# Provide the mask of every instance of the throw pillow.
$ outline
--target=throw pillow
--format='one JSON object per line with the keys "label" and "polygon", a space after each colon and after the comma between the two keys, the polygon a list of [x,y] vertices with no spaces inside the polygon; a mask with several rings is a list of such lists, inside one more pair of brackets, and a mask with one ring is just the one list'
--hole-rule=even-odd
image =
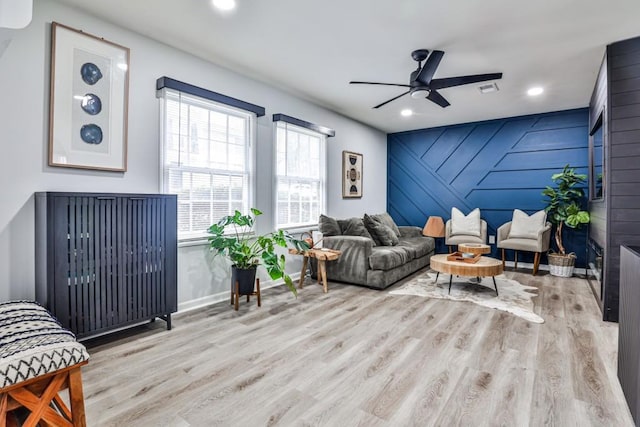
{"label": "throw pillow", "polygon": [[459,209],[453,207],[451,213],[451,235],[466,235],[470,236],[481,237],[481,221],[479,208],[475,209],[465,216]]}
{"label": "throw pillow", "polygon": [[399,243],[399,239],[393,229],[385,224],[383,222],[372,216],[365,214],[363,220],[366,227],[372,236],[377,245],[384,246],[394,246]]}
{"label": "throw pillow", "polygon": [[397,237],[401,237],[400,231],[398,227],[391,216],[386,212],[379,214],[371,215],[369,216],[380,222],[388,227],[395,233]]}
{"label": "throw pillow", "polygon": [[367,214],[364,214],[363,221],[364,224],[367,230],[373,238],[375,247],[376,246],[378,246],[383,245],[382,244],[377,235],[375,232],[375,221],[372,217]]}
{"label": "throw pillow", "polygon": [[362,218],[352,218],[342,220],[338,220],[338,223],[342,232],[341,234],[344,235],[357,236],[366,237],[373,240],[372,236],[368,231],[365,226]]}
{"label": "throw pillow", "polygon": [[329,217],[321,214],[319,218],[319,224],[318,222],[319,231],[325,236],[336,236],[342,234],[341,228],[338,222],[335,218]]}
{"label": "throw pillow", "polygon": [[530,215],[516,208],[513,213],[511,228],[509,234],[509,238],[520,238],[537,239],[538,232],[546,226],[546,212],[543,210],[536,212]]}

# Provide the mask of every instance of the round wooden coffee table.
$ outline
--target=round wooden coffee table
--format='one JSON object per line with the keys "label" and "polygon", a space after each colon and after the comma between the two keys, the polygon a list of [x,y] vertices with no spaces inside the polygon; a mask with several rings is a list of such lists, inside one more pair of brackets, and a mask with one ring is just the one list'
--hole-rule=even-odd
{"label": "round wooden coffee table", "polygon": [[449,294],[451,287],[453,275],[476,277],[492,277],[497,296],[498,292],[495,276],[503,273],[502,261],[488,257],[480,257],[476,263],[460,261],[451,261],[446,258],[450,255],[444,254],[432,256],[430,260],[430,267],[437,272],[436,282],[440,273],[450,274],[449,289]]}

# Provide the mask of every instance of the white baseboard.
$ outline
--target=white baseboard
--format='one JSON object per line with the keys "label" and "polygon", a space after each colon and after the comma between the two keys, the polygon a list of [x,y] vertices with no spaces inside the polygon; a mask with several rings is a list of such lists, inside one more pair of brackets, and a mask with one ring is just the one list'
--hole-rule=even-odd
{"label": "white baseboard", "polygon": [[[524,268],[533,270],[533,263],[519,262],[518,263],[518,268]],[[550,271],[549,270],[549,266],[546,264],[539,264],[538,270]],[[506,267],[515,267],[515,263],[512,261],[506,261],[505,264]]]}
{"label": "white baseboard", "polygon": [[[529,269],[533,270],[533,264],[531,263],[518,262],[518,269],[523,268]],[[585,267],[578,267],[576,266],[574,270],[574,274],[578,274],[581,275],[585,273]],[[540,264],[538,270],[549,271],[549,265],[545,264]],[[505,264],[506,267],[515,267],[513,261],[506,261]]]}
{"label": "white baseboard", "polygon": [[[178,313],[182,314],[200,308],[224,301],[228,301],[230,296],[229,291],[226,291],[210,295],[192,300],[184,302],[178,304]],[[284,281],[276,281],[271,280],[267,281],[261,281],[261,291],[267,289],[282,285],[284,284]],[[295,284],[299,278],[300,272],[289,275]]]}

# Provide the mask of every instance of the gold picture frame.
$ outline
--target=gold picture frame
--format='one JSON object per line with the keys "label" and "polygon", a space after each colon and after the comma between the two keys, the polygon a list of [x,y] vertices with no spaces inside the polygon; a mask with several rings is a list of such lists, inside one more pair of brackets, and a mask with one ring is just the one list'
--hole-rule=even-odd
{"label": "gold picture frame", "polygon": [[52,27],[49,129],[49,166],[124,172],[127,167],[127,127],[130,49],[117,44],[53,21]]}
{"label": "gold picture frame", "polygon": [[342,151],[342,198],[361,198],[363,193],[363,154],[347,151]]}

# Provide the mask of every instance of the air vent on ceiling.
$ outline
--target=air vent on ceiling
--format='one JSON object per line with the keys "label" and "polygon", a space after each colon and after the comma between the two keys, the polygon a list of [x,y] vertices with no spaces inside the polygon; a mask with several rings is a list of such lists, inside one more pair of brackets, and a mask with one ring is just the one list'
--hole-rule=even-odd
{"label": "air vent on ceiling", "polygon": [[490,84],[482,85],[478,87],[481,93],[486,94],[486,93],[497,92],[499,89],[496,83],[492,83]]}

